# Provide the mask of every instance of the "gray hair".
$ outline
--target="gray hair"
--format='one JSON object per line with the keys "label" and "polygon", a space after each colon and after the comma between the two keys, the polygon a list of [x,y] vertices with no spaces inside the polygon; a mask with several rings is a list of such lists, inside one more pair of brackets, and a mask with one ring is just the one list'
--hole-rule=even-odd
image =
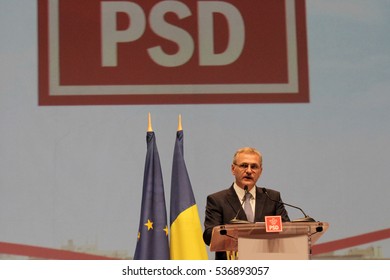
{"label": "gray hair", "polygon": [[259,156],[260,160],[260,165],[262,165],[262,156],[261,152],[256,149],[257,148],[249,147],[244,147],[239,149],[235,152],[235,153],[233,157],[233,164],[235,164],[238,155],[243,153],[248,154],[255,154]]}

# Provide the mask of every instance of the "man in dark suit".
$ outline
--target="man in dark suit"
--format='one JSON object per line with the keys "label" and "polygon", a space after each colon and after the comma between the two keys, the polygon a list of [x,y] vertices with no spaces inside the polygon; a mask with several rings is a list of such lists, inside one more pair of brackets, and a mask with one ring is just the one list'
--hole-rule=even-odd
{"label": "man in dark suit", "polygon": [[[290,221],[288,214],[282,203],[280,192],[267,188],[267,192],[271,199],[267,197],[262,188],[256,186],[256,183],[260,177],[262,172],[262,155],[256,148],[246,147],[236,151],[233,158],[233,162],[231,166],[231,170],[235,180],[231,187],[208,196],[206,207],[203,238],[206,244],[210,246],[212,231],[215,226],[229,224],[234,219],[243,220],[251,222],[264,222],[265,216],[280,215],[283,222]],[[253,212],[246,215],[247,209],[244,211],[242,206],[247,195],[249,195],[247,208]],[[215,259],[227,259],[226,252],[216,252]]]}

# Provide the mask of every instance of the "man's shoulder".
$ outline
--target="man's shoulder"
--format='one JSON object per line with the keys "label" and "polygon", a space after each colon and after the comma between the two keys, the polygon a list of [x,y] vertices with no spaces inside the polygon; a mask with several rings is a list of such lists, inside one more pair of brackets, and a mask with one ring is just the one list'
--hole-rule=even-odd
{"label": "man's shoulder", "polygon": [[276,200],[280,200],[280,196],[281,196],[280,192],[277,190],[262,186],[258,187],[257,188],[257,192],[261,194],[265,193],[263,192],[267,192],[267,193],[271,198]]}
{"label": "man's shoulder", "polygon": [[[209,195],[211,197],[222,197],[227,195],[231,193],[232,192],[232,188],[230,186],[229,188],[218,191]],[[234,189],[233,190],[234,192]]]}
{"label": "man's shoulder", "polygon": [[262,192],[268,191],[266,192],[270,193],[280,193],[280,192],[274,189],[269,188],[264,186],[257,186],[256,189],[257,187],[257,191]]}

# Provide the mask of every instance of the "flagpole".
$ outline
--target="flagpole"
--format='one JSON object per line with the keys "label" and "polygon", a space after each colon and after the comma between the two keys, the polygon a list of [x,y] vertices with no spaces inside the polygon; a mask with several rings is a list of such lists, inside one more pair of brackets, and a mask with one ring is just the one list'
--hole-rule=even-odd
{"label": "flagpole", "polygon": [[183,130],[182,127],[182,121],[181,114],[179,114],[178,119],[178,126],[177,131],[179,131]]}
{"label": "flagpole", "polygon": [[154,130],[152,128],[151,115],[149,111],[148,116],[148,123],[147,132],[151,132]]}

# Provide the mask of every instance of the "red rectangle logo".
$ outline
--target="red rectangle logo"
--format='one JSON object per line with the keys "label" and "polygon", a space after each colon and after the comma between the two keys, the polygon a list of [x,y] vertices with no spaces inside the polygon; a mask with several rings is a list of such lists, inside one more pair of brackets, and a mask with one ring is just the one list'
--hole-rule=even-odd
{"label": "red rectangle logo", "polygon": [[116,1],[88,0],[38,0],[39,36],[39,105],[145,104],[257,103],[282,102],[309,102],[309,97],[305,4],[304,0],[229,0],[223,1],[167,0],[163,1],[151,0]]}
{"label": "red rectangle logo", "polygon": [[283,228],[281,216],[265,216],[265,220],[266,232],[282,232],[283,230]]}

